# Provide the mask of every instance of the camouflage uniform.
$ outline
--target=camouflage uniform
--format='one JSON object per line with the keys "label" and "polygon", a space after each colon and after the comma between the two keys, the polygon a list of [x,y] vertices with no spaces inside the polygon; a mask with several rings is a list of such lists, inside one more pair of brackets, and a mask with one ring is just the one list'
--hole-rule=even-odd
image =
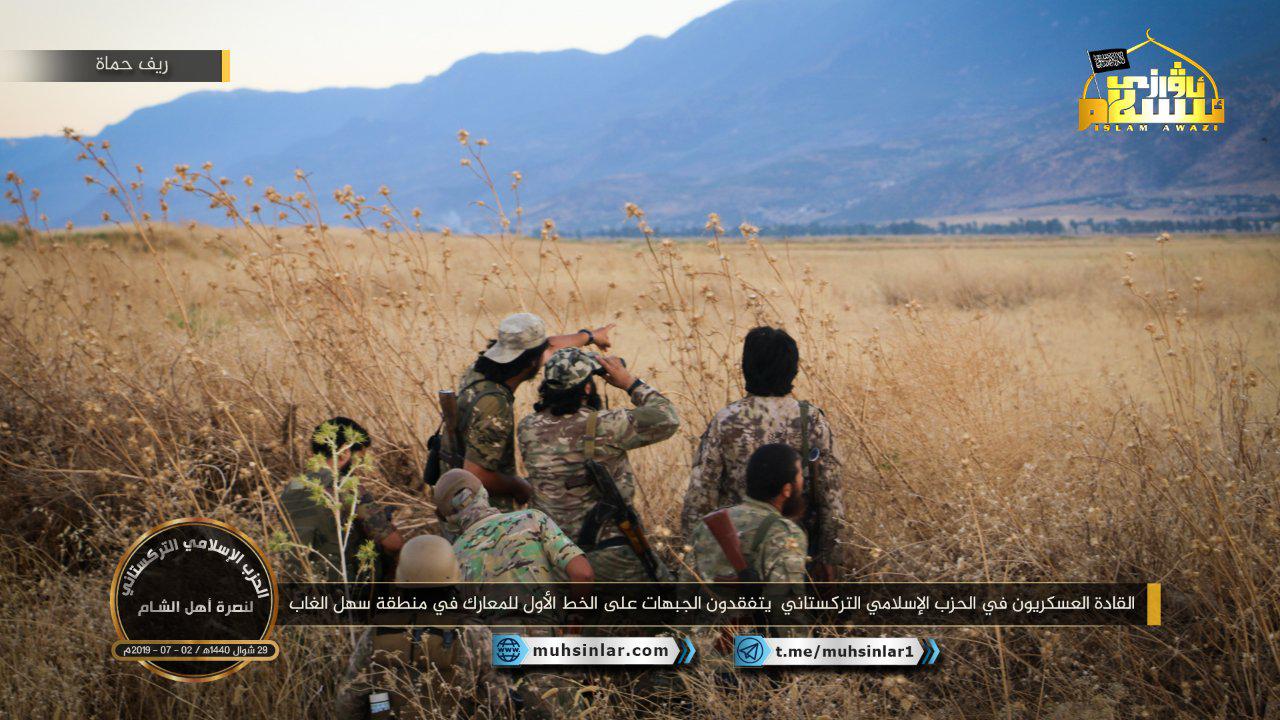
{"label": "camouflage uniform", "polygon": [[[773,505],[748,497],[742,503],[729,508],[729,515],[738,533],[743,554],[748,566],[754,569],[763,582],[786,583],[769,589],[782,594],[803,593],[806,579],[805,556],[807,541],[806,533],[798,524],[783,516]],[[705,581],[737,577],[719,544],[706,525],[700,522],[692,534],[693,556],[692,566]]]}
{"label": "camouflage uniform", "polygon": [[[520,422],[517,435],[528,478],[534,489],[533,506],[549,515],[563,531],[580,543],[585,541],[580,535],[586,517],[600,499],[600,494],[589,480],[584,467],[590,417],[596,415],[593,458],[610,472],[624,498],[630,502],[635,493],[636,477],[627,456],[628,451],[656,443],[671,437],[678,430],[679,422],[674,405],[654,388],[640,383],[630,394],[636,408],[597,411],[584,407],[574,414],[557,416],[545,410],[525,417]],[[587,556],[599,581],[644,581],[649,579],[636,555],[624,541],[615,524],[607,523],[599,531],[595,543],[606,546],[590,551]],[[563,380],[568,388],[590,380],[593,369],[600,366],[588,354],[573,347],[556,351],[543,370],[548,382]]]}
{"label": "camouflage uniform", "polygon": [[[465,459],[489,471],[510,475],[517,475],[514,439],[514,392],[504,384],[487,380],[472,367],[462,374],[458,385],[461,389],[458,398],[459,435],[456,447],[464,448]],[[502,510],[512,510],[516,506],[512,497],[491,497],[492,505]]]}
{"label": "camouflage uniform", "polygon": [[[805,563],[806,558],[807,536],[800,526],[784,516],[771,504],[747,497],[742,503],[728,508],[729,516],[738,534],[741,551],[748,565],[764,583],[776,583],[762,585],[762,593],[776,604],[804,593],[807,574]],[[720,545],[705,524],[700,521],[692,533],[689,565],[704,582],[733,581],[737,576]],[[714,632],[710,628],[694,633],[708,643],[716,637],[727,647],[732,647],[732,635],[750,632],[745,627],[756,626],[762,619],[758,617],[744,616],[725,619],[727,625]],[[805,635],[804,628],[783,626],[769,629],[767,634],[780,637],[800,637]],[[731,672],[727,666],[728,656],[711,654],[709,667],[721,672]],[[753,632],[763,632],[765,628],[757,627]],[[792,614],[794,618],[804,619],[803,615]]]}
{"label": "camouflage uniform", "polygon": [[[342,554],[339,548],[337,527],[333,511],[318,498],[313,483],[317,483],[328,492],[332,492],[333,474],[327,467],[306,473],[306,480],[296,477],[286,487],[281,496],[281,503],[298,537],[299,543],[316,551],[325,559],[322,564],[327,580],[341,581]],[[345,551],[348,580],[356,580],[359,564],[357,554],[361,545],[370,540],[379,543],[397,529],[391,521],[389,509],[375,502],[367,491],[361,491],[355,510],[356,518],[352,524]],[[314,563],[320,562],[312,552],[308,558]],[[372,580],[378,577],[380,568],[375,566]]]}
{"label": "camouflage uniform", "polygon": [[[746,468],[751,455],[760,446],[771,443],[786,443],[799,451],[801,447],[801,403],[791,396],[773,397],[748,395],[718,412],[712,419],[702,437],[694,459],[690,483],[681,517],[682,531],[686,539],[702,525],[701,518],[713,510],[741,502],[745,495]],[[839,489],[843,486],[842,465],[835,451],[832,432],[822,412],[810,404],[808,413],[809,447],[820,451],[821,478],[816,487],[815,508],[822,526],[817,546],[823,549],[820,560],[837,566],[841,559],[837,550],[838,525],[843,522],[844,511]],[[806,467],[806,495],[809,489]]]}
{"label": "camouflage uniform", "polygon": [[565,569],[570,561],[583,553],[548,516],[539,510],[527,509],[504,513],[496,513],[467,526],[453,545],[465,581],[507,582],[520,583],[563,582],[567,580]]}
{"label": "camouflage uniform", "polygon": [[[583,553],[545,513],[533,508],[504,513],[488,506],[486,491],[480,489],[481,502],[472,501],[465,492],[455,496],[455,507],[463,507],[456,519],[462,533],[453,544],[464,582],[546,583],[567,581],[567,564]],[[491,667],[491,633],[546,634],[544,629],[512,626],[494,629],[468,627],[465,631],[468,649],[482,661],[475,666],[482,669],[478,684],[487,690],[491,707],[499,706],[513,693],[520,696],[525,705],[525,715],[532,717],[556,717],[579,713],[574,683],[563,676],[540,671],[514,675],[510,671],[498,672]]]}

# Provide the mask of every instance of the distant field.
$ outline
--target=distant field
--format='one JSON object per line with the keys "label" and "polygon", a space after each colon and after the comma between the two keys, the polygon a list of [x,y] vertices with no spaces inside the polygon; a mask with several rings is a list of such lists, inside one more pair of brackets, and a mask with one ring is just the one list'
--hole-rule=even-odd
{"label": "distant field", "polygon": [[[207,688],[161,684],[141,669],[105,661],[107,569],[140,531],[170,517],[204,515],[229,520],[262,540],[281,530],[274,493],[298,469],[308,428],[339,411],[370,426],[381,470],[375,489],[399,503],[398,522],[416,533],[429,528],[430,502],[411,487],[437,416],[432,394],[454,380],[505,314],[520,309],[541,313],[555,330],[619,322],[616,352],[676,401],[684,423],[677,438],[637,454],[641,510],[670,558],[684,553],[673,533],[694,445],[709,415],[742,392],[737,365],[741,336],[756,323],[783,324],[799,339],[804,359],[798,393],[826,408],[848,468],[844,546],[849,576],[865,579],[1162,581],[1166,588],[1166,626],[1158,629],[940,630],[946,660],[934,673],[804,675],[782,690],[717,685],[703,669],[685,675],[697,716],[734,717],[767,700],[776,714],[800,717],[1154,717],[1256,714],[1278,679],[1280,460],[1277,380],[1280,370],[1280,237],[811,239],[799,244],[755,237],[585,242],[491,236],[444,236],[384,222],[375,212],[370,231],[253,225],[231,231],[124,224],[112,232],[15,233],[0,246],[0,463],[8,518],[3,598],[10,610],[0,652],[18,687],[0,696],[0,715],[19,716],[32,706],[68,716],[326,715],[346,649],[340,635],[284,644],[282,657]],[[616,677],[598,694],[599,717],[624,717],[629,689]],[[524,387],[519,412],[528,412],[533,388]]]}

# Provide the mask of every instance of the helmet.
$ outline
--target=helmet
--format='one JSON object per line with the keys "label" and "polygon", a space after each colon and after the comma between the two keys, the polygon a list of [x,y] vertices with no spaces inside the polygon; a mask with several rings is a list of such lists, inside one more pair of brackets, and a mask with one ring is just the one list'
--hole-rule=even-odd
{"label": "helmet", "polygon": [[399,583],[433,583],[443,585],[452,585],[460,582],[460,570],[451,544],[442,537],[434,535],[420,535],[407,541],[400,552],[395,579]]}

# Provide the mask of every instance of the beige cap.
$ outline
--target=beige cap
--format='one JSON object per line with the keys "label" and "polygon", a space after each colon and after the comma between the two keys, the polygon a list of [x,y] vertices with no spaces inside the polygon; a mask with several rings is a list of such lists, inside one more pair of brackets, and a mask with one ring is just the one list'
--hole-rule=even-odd
{"label": "beige cap", "polygon": [[397,583],[435,583],[452,586],[460,581],[460,570],[452,546],[445,538],[434,535],[419,535],[407,541],[400,551],[395,577]]}
{"label": "beige cap", "polygon": [[497,341],[483,353],[483,356],[497,363],[507,363],[513,361],[524,351],[538,347],[547,341],[546,325],[542,319],[530,313],[516,313],[505,318],[499,323]]}

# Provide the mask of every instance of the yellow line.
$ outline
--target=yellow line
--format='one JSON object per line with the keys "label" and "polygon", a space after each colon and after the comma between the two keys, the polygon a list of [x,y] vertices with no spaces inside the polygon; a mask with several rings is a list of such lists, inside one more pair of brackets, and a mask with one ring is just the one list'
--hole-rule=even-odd
{"label": "yellow line", "polygon": [[1161,583],[1147,583],[1147,626],[1161,626]]}
{"label": "yellow line", "polygon": [[221,50],[221,82],[225,83],[230,82],[230,50]]}

